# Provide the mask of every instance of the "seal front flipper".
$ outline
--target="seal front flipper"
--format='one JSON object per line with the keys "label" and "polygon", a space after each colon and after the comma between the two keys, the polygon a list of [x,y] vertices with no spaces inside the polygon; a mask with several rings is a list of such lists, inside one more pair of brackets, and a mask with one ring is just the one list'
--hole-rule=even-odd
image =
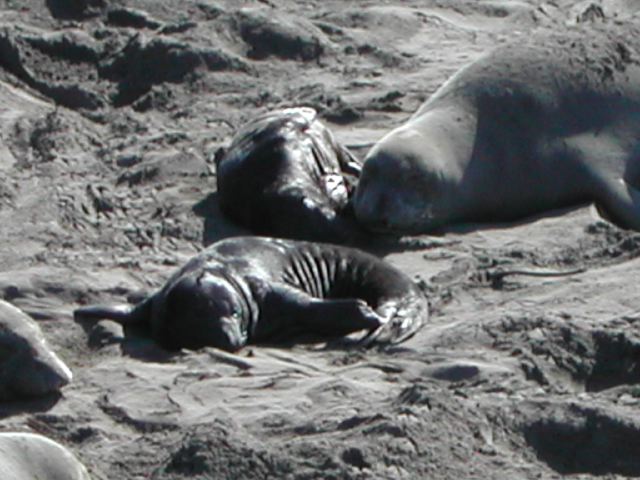
{"label": "seal front flipper", "polygon": [[254,340],[258,342],[263,341],[268,341],[283,334],[318,334],[324,336],[342,336],[362,330],[374,330],[382,324],[383,319],[361,299],[350,298],[338,299],[318,299],[298,290],[284,285],[270,288],[265,294],[262,302],[260,319],[254,333]]}
{"label": "seal front flipper", "polygon": [[634,187],[621,178],[607,178],[605,177],[601,179],[601,191],[597,194],[596,207],[601,215],[621,228],[630,229],[640,231],[640,190]]}

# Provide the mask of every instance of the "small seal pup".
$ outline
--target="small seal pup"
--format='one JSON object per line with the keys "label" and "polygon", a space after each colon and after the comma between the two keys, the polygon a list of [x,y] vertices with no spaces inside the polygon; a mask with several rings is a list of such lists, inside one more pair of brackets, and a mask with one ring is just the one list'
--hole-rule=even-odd
{"label": "small seal pup", "polygon": [[1,432],[0,437],[0,478],[8,480],[35,480],[39,479],[54,480],[91,480],[87,470],[69,450],[60,444],[48,438],[38,434],[17,432]]}
{"label": "small seal pup", "polygon": [[222,212],[234,222],[260,235],[338,243],[351,243],[358,240],[359,231],[351,213],[349,200],[360,172],[360,162],[343,146],[336,141],[330,131],[320,121],[314,108],[299,107],[273,111],[253,119],[238,131],[229,147],[216,161],[218,198]]}
{"label": "small seal pup", "polygon": [[422,292],[412,280],[383,260],[354,248],[318,243],[260,237],[236,237],[217,242],[189,261],[157,292],[135,306],[88,306],[75,309],[74,316],[77,320],[109,318],[124,323],[149,324],[152,337],[165,348],[172,349],[211,346],[234,352],[247,344],[282,341],[300,335],[316,335],[338,337],[361,331],[369,333],[360,343],[398,343],[413,335],[428,317],[428,303]]}
{"label": "small seal pup", "polygon": [[495,50],[460,70],[431,96],[407,122],[384,136],[367,154],[353,200],[354,213],[359,223],[373,231],[401,234],[425,233],[453,223],[484,221],[509,221],[552,209],[594,201],[603,215],[621,227],[640,230],[640,27],[616,23],[615,27],[589,25],[588,30],[572,29],[562,33],[546,33],[524,38]]}
{"label": "small seal pup", "polygon": [[37,323],[18,308],[0,299],[0,400],[14,400],[45,395],[57,391],[71,381],[72,373],[62,360],[51,350]]}

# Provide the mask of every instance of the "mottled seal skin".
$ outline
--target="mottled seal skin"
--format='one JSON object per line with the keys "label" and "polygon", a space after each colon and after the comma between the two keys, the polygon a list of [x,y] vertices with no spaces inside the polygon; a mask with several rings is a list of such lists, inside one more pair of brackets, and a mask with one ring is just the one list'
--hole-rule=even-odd
{"label": "mottled seal skin", "polygon": [[9,303],[0,300],[0,400],[15,400],[40,396],[56,392],[71,381],[72,373],[60,358],[49,347],[37,323],[23,312]]}
{"label": "mottled seal skin", "polygon": [[398,270],[380,259],[357,249],[327,244],[260,237],[237,237],[217,242],[195,257],[169,279],[162,289],[135,306],[90,306],[77,309],[74,316],[78,319],[93,319],[108,318],[125,323],[145,323],[150,325],[153,338],[165,348],[172,349],[212,346],[229,351],[235,351],[247,344],[271,343],[310,334],[331,337],[341,337],[357,331],[369,332],[362,343],[398,343],[413,335],[428,317],[428,302],[414,282]]}
{"label": "mottled seal skin", "polygon": [[54,480],[91,480],[87,470],[69,450],[60,444],[41,435],[29,433],[15,432],[2,432],[0,436],[0,478],[8,480],[35,480],[39,479]]}
{"label": "mottled seal skin", "polygon": [[398,234],[428,232],[453,223],[487,221],[509,221],[552,209],[594,201],[605,216],[621,227],[640,230],[640,32],[638,26],[621,24],[612,29],[604,25],[524,38],[500,47],[459,71],[431,96],[407,122],[384,136],[367,154],[353,200],[356,219],[367,229]]}
{"label": "mottled seal skin", "polygon": [[302,107],[273,111],[252,120],[237,132],[230,146],[217,162],[217,191],[221,210],[229,219],[257,234],[297,239],[345,243],[360,241],[361,232],[353,218],[349,200],[360,172],[360,162],[344,147],[336,141],[331,133],[319,120],[314,109]]}

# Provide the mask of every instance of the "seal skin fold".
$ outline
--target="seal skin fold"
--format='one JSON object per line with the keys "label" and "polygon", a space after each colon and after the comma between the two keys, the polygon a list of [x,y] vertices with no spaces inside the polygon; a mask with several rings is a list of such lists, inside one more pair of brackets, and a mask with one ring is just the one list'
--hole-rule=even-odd
{"label": "seal skin fold", "polygon": [[361,240],[362,232],[353,219],[350,200],[361,169],[360,161],[335,140],[330,131],[320,121],[314,108],[301,107],[273,111],[253,119],[238,131],[228,149],[216,160],[217,192],[221,210],[231,220],[257,234],[305,240],[313,240],[340,243],[353,243]]}
{"label": "seal skin fold", "polygon": [[361,345],[399,343],[415,334],[428,317],[428,302],[423,293],[413,281],[394,267],[374,256],[354,248],[328,244],[260,237],[236,237],[217,242],[193,258],[174,274],[160,290],[135,306],[86,306],[75,310],[74,315],[78,320],[109,318],[124,323],[139,323],[148,325],[155,340],[167,349],[215,347],[234,352],[247,344],[287,342],[301,336],[328,338],[344,337],[355,332],[362,332],[364,336],[352,341]]}

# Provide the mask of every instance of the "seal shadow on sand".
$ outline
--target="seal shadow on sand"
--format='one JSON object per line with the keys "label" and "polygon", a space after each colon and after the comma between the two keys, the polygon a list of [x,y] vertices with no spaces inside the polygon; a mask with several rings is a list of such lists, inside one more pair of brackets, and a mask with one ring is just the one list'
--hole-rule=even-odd
{"label": "seal shadow on sand", "polygon": [[[98,320],[79,318],[74,318],[74,322],[80,326],[89,340],[89,346],[94,350],[99,350],[106,347],[115,345],[119,347],[123,355],[143,361],[162,363],[170,362],[181,354],[178,352],[174,352],[164,349],[151,339],[150,329],[140,325],[125,325],[122,327],[123,333],[122,337],[115,338],[99,343],[92,344],[91,339],[96,328],[100,321]],[[132,304],[137,303],[137,299],[146,297],[146,294],[141,293],[128,296],[128,302]]]}
{"label": "seal shadow on sand", "polygon": [[11,401],[6,401],[0,402],[0,420],[23,414],[29,414],[46,412],[52,409],[62,398],[62,394],[59,392],[53,392],[40,397],[28,399],[22,399]]}
{"label": "seal shadow on sand", "polygon": [[220,205],[217,191],[214,191],[192,206],[192,210],[195,215],[203,219],[203,223],[202,246],[206,247],[218,241],[230,237],[252,234],[249,231],[238,226],[225,218],[220,209]]}
{"label": "seal shadow on sand", "polygon": [[[203,220],[202,246],[206,247],[218,241],[231,237],[248,235],[259,236],[254,233],[228,220],[221,211],[219,206],[218,193],[214,191],[192,206],[192,212]],[[354,242],[351,246],[382,257],[392,253],[424,250],[424,243],[407,241],[403,242],[401,237],[375,233],[370,233],[367,238],[363,237],[358,242]],[[484,224],[469,224],[469,228],[482,228]],[[441,237],[446,233],[437,232],[428,236]]]}
{"label": "seal shadow on sand", "polygon": [[[412,236],[403,236],[370,232],[367,239],[356,243],[352,246],[382,257],[395,253],[408,252],[414,252],[449,244],[445,237],[449,234],[466,234],[488,230],[512,228],[529,224],[545,218],[561,217],[589,205],[589,201],[585,203],[554,209],[507,221],[493,222],[489,221],[461,223],[444,226],[429,233]],[[253,235],[250,231],[241,227],[226,219],[219,206],[218,194],[214,190],[192,206],[192,212],[203,220],[202,246],[206,247],[220,240],[234,236]]]}

